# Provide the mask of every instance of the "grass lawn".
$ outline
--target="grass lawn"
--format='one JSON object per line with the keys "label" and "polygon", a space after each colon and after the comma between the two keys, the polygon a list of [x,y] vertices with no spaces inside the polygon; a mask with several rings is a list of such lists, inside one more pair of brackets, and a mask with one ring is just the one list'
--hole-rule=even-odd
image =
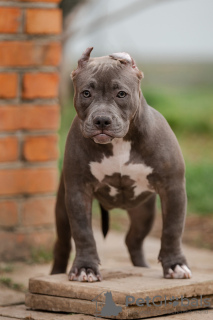
{"label": "grass lawn", "polygon": [[180,144],[186,164],[186,179],[188,202],[188,212],[203,215],[213,213],[213,201],[212,197],[213,183],[213,91],[211,87],[201,88],[188,87],[167,89],[165,87],[160,89],[152,89],[148,87],[143,90],[148,103],[162,113],[169,123],[176,135]]}
{"label": "grass lawn", "polygon": [[[186,180],[188,200],[188,214],[209,215],[213,213],[213,198],[212,194],[213,190],[213,93],[212,86],[171,86],[167,87],[166,85],[152,87],[146,84],[143,88],[143,93],[148,103],[162,113],[169,123],[176,135],[180,144],[186,164]],[[63,106],[61,122],[61,127],[59,131],[60,137],[60,147],[61,157],[59,163],[59,167],[61,170],[63,159],[63,155],[66,138],[68,131],[75,113],[72,101],[65,106]],[[97,204],[95,204],[94,211],[97,212]],[[120,216],[120,211],[117,209],[117,215]]]}

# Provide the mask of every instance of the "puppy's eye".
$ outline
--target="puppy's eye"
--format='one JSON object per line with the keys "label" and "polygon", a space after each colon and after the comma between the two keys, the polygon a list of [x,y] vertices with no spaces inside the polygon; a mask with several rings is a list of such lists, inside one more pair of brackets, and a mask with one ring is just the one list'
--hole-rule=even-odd
{"label": "puppy's eye", "polygon": [[124,98],[127,94],[127,93],[123,91],[119,91],[117,95],[117,97],[122,98]]}
{"label": "puppy's eye", "polygon": [[91,94],[89,90],[84,90],[82,93],[85,98],[87,98],[91,97]]}

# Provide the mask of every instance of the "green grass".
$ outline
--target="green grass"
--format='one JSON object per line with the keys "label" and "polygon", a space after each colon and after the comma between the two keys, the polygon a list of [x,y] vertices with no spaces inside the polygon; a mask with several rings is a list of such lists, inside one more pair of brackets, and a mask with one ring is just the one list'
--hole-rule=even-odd
{"label": "green grass", "polygon": [[24,292],[25,290],[24,286],[21,284],[13,282],[11,278],[5,277],[0,277],[0,284],[5,286],[11,289]]}
{"label": "green grass", "polygon": [[14,268],[15,267],[11,264],[5,264],[7,265],[0,266],[0,274],[5,272],[10,273],[8,272],[13,272]]}
{"label": "green grass", "polygon": [[165,88],[152,89],[148,87],[143,90],[146,99],[148,103],[162,113],[169,123],[176,135],[180,144],[186,164],[186,181],[188,201],[188,212],[203,215],[213,213],[213,202],[212,198],[213,182],[213,91],[210,87],[202,88],[195,88],[191,87],[187,87],[169,88],[169,90]]}
{"label": "green grass", "polygon": [[[211,86],[179,86],[172,86],[166,87],[165,85],[152,87],[148,86],[143,87],[143,93],[148,103],[162,113],[169,123],[176,135],[180,144],[186,163],[186,177],[188,201],[188,213],[193,214],[204,215],[213,213],[213,202],[212,198],[213,182],[213,91]],[[72,121],[75,115],[75,111],[71,100],[62,110],[61,127],[59,132],[60,136],[60,147],[61,155],[59,163],[60,171],[62,167],[64,148],[67,134]],[[115,228],[119,228],[116,218],[114,222]],[[94,210],[98,212],[97,205]],[[120,213],[114,215],[119,217]]]}
{"label": "green grass", "polygon": [[29,263],[27,264],[37,264],[48,263],[52,261],[53,257],[53,255],[52,250],[48,250],[43,248],[36,248],[31,250],[31,256],[27,262]]}
{"label": "green grass", "polygon": [[202,215],[209,214],[213,214],[213,200],[212,196],[213,186],[213,163],[204,162],[195,164],[193,163],[186,163],[186,181],[188,201],[188,213],[196,213]]}
{"label": "green grass", "polygon": [[189,87],[190,88],[180,88],[176,89],[172,88],[166,90],[165,88],[158,89],[148,88],[148,87],[143,90],[145,98],[150,105],[162,113],[165,117],[174,131],[177,135],[182,134],[208,134],[213,136],[213,90],[208,88],[197,89]]}

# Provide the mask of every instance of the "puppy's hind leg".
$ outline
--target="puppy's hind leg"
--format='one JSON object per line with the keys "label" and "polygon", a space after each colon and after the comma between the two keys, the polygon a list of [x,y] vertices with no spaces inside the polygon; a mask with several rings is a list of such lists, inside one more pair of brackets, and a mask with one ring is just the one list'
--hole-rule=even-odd
{"label": "puppy's hind leg", "polygon": [[64,273],[66,272],[68,262],[71,249],[71,233],[70,226],[67,214],[65,203],[65,191],[63,177],[63,173],[62,173],[59,187],[57,195],[56,207],[55,209],[56,221],[57,239],[54,248],[54,262],[51,274]]}
{"label": "puppy's hind leg", "polygon": [[129,215],[131,224],[128,232],[126,237],[126,241],[125,241],[129,251],[130,257],[134,266],[148,267],[144,256],[143,247],[143,242],[145,238],[148,234],[153,224],[156,208],[156,194],[152,194],[149,199],[134,209],[128,210]]}

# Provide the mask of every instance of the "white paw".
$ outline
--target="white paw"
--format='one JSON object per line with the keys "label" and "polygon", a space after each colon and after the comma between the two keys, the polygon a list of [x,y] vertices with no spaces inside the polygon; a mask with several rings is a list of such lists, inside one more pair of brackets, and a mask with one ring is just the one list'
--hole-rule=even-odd
{"label": "white paw", "polygon": [[82,269],[78,275],[78,273],[76,269],[75,273],[70,273],[69,276],[69,280],[72,281],[89,282],[101,281],[101,276],[99,275],[96,276],[93,272],[88,272],[87,274],[85,269]]}
{"label": "white paw", "polygon": [[190,279],[192,276],[192,274],[189,268],[185,265],[176,265],[173,271],[171,268],[168,270],[167,276],[166,274],[165,278],[170,279]]}

